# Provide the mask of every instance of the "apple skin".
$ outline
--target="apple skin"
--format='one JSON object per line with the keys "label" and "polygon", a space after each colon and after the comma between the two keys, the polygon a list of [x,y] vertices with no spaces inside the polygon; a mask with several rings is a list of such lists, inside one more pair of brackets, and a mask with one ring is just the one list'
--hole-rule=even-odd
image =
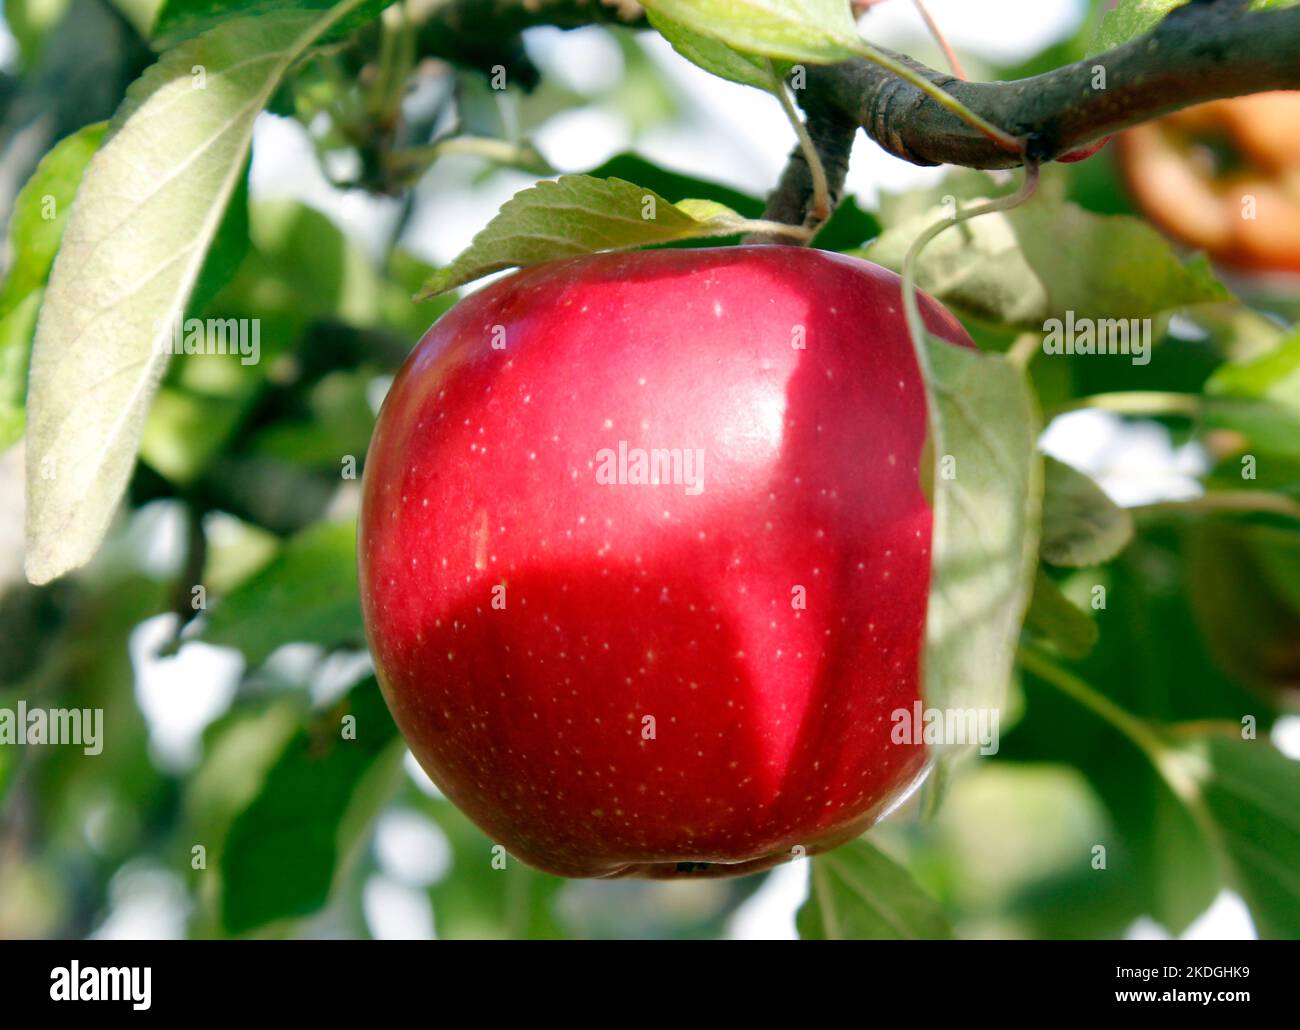
{"label": "apple skin", "polygon": [[1089,144],[1061,155],[1056,160],[1063,163],[1075,163],[1083,161],[1099,152],[1110,140],[1112,136],[1108,135]]}
{"label": "apple skin", "polygon": [[[751,872],[856,837],[917,782],[927,766],[924,744],[891,742],[891,713],[916,702],[930,568],[931,517],[918,469],[927,430],[923,386],[904,324],[899,277],[862,260],[803,248],[754,246],[590,255],[518,271],[461,301],[429,330],[397,376],[383,406],[365,464],[358,565],[365,623],[383,694],[415,757],[442,791],[509,853],[540,869],[571,877],[727,875]],[[690,494],[687,484],[598,483],[599,451],[627,447],[703,449],[702,491]],[[923,316],[934,334],[973,347],[959,323],[931,298],[922,297]],[[806,589],[806,609],[794,608],[795,587]],[[504,587],[504,607],[493,607],[494,587]]]}

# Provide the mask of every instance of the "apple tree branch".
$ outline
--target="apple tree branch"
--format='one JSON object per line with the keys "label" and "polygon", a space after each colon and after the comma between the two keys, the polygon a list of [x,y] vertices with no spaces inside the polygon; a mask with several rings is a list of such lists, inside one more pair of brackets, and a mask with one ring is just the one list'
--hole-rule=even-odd
{"label": "apple tree branch", "polygon": [[[1168,14],[1152,31],[1121,46],[1046,73],[1019,81],[969,82],[892,53],[961,102],[967,108],[1025,142],[1023,154],[1008,152],[920,90],[864,59],[798,68],[803,81],[790,80],[836,197],[841,192],[852,140],[859,128],[891,154],[919,165],[952,164],[985,170],[1052,160],[1117,131],[1203,101],[1280,89],[1300,89],[1300,6],[1251,11],[1249,0],[1192,0]],[[630,0],[425,0],[450,40],[457,31],[516,31],[542,24],[566,28],[597,22],[644,26],[643,12]],[[796,147],[764,213],[767,219],[809,225],[812,183],[805,156]]]}

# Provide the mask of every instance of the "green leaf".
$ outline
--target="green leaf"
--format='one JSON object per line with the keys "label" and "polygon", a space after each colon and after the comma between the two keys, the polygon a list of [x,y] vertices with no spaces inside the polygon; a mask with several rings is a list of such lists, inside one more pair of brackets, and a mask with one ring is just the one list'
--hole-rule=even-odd
{"label": "green leaf", "polygon": [[452,873],[431,886],[429,893],[440,940],[478,939],[559,939],[565,936],[554,911],[554,901],[568,881],[533,869],[511,855],[505,855],[503,868],[494,851],[495,844],[447,799],[420,797],[419,803],[435,820],[449,841],[453,857]]}
{"label": "green leaf", "polygon": [[223,935],[219,909],[221,891],[211,889],[221,867],[225,844],[232,822],[254,801],[267,781],[267,774],[308,719],[306,698],[300,691],[283,691],[236,704],[230,711],[213,722],[203,733],[201,763],[185,778],[177,827],[182,839],[203,843],[207,850],[207,868],[190,871],[190,881],[196,889],[198,904],[188,929],[191,937],[206,939]]}
{"label": "green leaf", "polygon": [[[179,42],[194,37],[230,20],[279,12],[324,12],[336,7],[336,0],[162,0],[152,25],[151,40],[156,49],[171,48]],[[349,10],[320,35],[322,39],[334,39],[371,20],[394,0],[361,0],[360,4],[349,4]]]}
{"label": "green leaf", "polygon": [[1188,545],[1183,568],[1186,597],[1202,639],[1217,663],[1237,681],[1256,690],[1262,697],[1276,697],[1300,684],[1300,536],[1300,532],[1273,525],[1224,519],[1199,520],[1186,529]]}
{"label": "green leaf", "polygon": [[1080,658],[1088,654],[1098,642],[1099,630],[1092,618],[1068,599],[1054,581],[1040,567],[1037,574],[1025,626],[1029,631],[1053,644],[1060,653],[1068,658]]}
{"label": "green leaf", "polygon": [[1016,764],[994,759],[971,764],[954,782],[949,799],[923,837],[912,844],[908,861],[943,893],[945,911],[959,914],[961,929],[978,938],[992,926],[996,935],[1020,938],[1100,938],[1117,936],[1139,915],[1130,908],[1118,911],[1124,882],[1092,867],[1092,847],[1113,832],[1104,807],[1084,777],[1069,767],[1048,763]]}
{"label": "green leaf", "polygon": [[43,157],[30,179],[15,198],[9,225],[10,267],[0,291],[0,452],[8,448],[22,433],[30,351],[41,295],[60,244],[74,196],[88,162],[101,143],[108,123],[95,123],[63,139]]}
{"label": "green leaf", "polygon": [[25,399],[30,348],[44,291],[38,288],[30,293],[0,318],[0,453],[6,450],[22,435],[25,425]]}
{"label": "green leaf", "polygon": [[797,926],[801,939],[889,939],[951,939],[951,929],[937,902],[923,891],[907,871],[866,841],[860,839],[812,859],[810,896],[797,913]]}
{"label": "green leaf", "polygon": [[[1190,726],[1162,734],[1100,697],[1091,685],[1028,651],[1023,657],[1035,674],[1055,681],[1075,703],[1075,721],[1086,710],[1085,722],[1103,716],[1109,729],[1121,731],[1127,747],[1136,747],[1157,772],[1165,788],[1164,798],[1154,814],[1152,834],[1166,856],[1179,858],[1179,866],[1157,870],[1155,884],[1162,896],[1155,910],[1176,933],[1214,896],[1217,873],[1225,871],[1246,900],[1261,936],[1292,939],[1300,934],[1300,762],[1292,761],[1267,744],[1227,731],[1196,731]],[[1135,794],[1137,780],[1126,776],[1120,787],[1125,799]],[[1064,738],[1075,745],[1081,735],[1076,731]],[[1113,764],[1120,756],[1111,748],[1107,761]],[[1079,707],[1091,694],[1097,699]]]}
{"label": "green leaf", "polygon": [[[277,439],[286,465],[320,467],[337,485],[341,457],[363,455],[374,420],[365,397],[365,386],[376,375],[395,371],[438,309],[451,304],[451,297],[431,307],[411,304],[411,295],[433,269],[401,251],[392,252],[386,273],[350,243],[324,215],[291,201],[259,201],[251,207],[252,248],[230,284],[205,310],[212,317],[254,319],[260,324],[261,360],[249,366],[222,355],[187,355],[172,363],[151,407],[141,439],[139,458],[176,485],[191,484],[228,460],[237,437],[239,451],[250,456],[266,453],[268,439]],[[290,411],[238,437],[256,407],[291,392],[296,396]],[[266,377],[289,362],[301,373],[291,384],[270,385]],[[305,498],[291,483],[293,471],[277,476],[274,491]],[[235,472],[242,486],[263,501],[270,495],[251,482],[254,477]],[[336,362],[350,370],[327,373],[328,383],[314,382],[321,371]],[[309,411],[297,406],[305,393]],[[207,263],[220,248],[220,234]],[[227,495],[213,498],[227,504]]]}
{"label": "green leaf", "polygon": [[[187,486],[193,483],[231,438],[252,400],[252,391],[233,388],[225,394],[188,390],[164,384],[156,395],[141,438],[140,459],[175,485]],[[224,361],[228,359],[214,356],[192,356],[187,360],[192,363]],[[245,377],[253,386],[257,381]]]}
{"label": "green leaf", "polygon": [[250,228],[253,248],[227,292],[218,300],[223,313],[262,318],[264,350],[276,339],[292,345],[315,320],[340,321],[364,330],[382,326],[398,337],[408,349],[427,329],[434,316],[452,305],[451,297],[425,307],[411,304],[411,295],[433,270],[399,249],[391,253],[386,276],[325,215],[294,201],[282,199],[252,203]]}
{"label": "green leaf", "polygon": [[[1104,605],[1093,612],[1102,634],[1098,647],[1079,668],[1080,675],[1124,708],[1157,724],[1214,720],[1237,720],[1243,712],[1258,713],[1261,725],[1271,723],[1273,706],[1225,671],[1212,646],[1213,640],[1204,632],[1193,632],[1188,629],[1202,623],[1193,610],[1196,578],[1195,562],[1201,555],[1219,550],[1219,561],[1241,562],[1242,553],[1217,534],[1196,541],[1203,527],[1149,525],[1114,561],[1085,574],[1096,585],[1105,586]],[[1280,651],[1294,651],[1294,641],[1278,641]],[[1270,589],[1267,577],[1257,580],[1260,592]],[[1222,579],[1215,579],[1211,587],[1226,588]],[[1258,564],[1247,566],[1259,573]]]}
{"label": "green leaf", "polygon": [[655,164],[636,153],[624,152],[611,158],[586,174],[599,179],[621,179],[636,183],[664,197],[673,196],[698,198],[715,201],[746,218],[761,218],[765,206],[762,199],[739,191],[729,186]]}
{"label": "green leaf", "polygon": [[829,63],[849,59],[861,53],[863,46],[847,4],[836,0],[647,0],[643,5],[652,16],[661,16],[701,35],[721,41],[735,50],[798,62]]}
{"label": "green leaf", "polygon": [[1045,468],[1042,532],[1039,553],[1043,561],[1053,565],[1078,567],[1104,563],[1120,552],[1133,537],[1132,515],[1112,501],[1089,477],[1058,460],[1046,457]]}
{"label": "green leaf", "polygon": [[1202,407],[1202,423],[1204,428],[1230,430],[1241,434],[1247,439],[1247,449],[1253,453],[1263,453],[1285,458],[1300,458],[1300,415],[1288,406],[1263,398],[1256,400],[1208,395]]}
{"label": "green leaf", "polygon": [[938,422],[938,439],[933,442],[936,469],[932,545],[933,552],[925,660],[925,699],[934,708],[1001,708],[1005,697],[1023,618],[1029,601],[1035,564],[1043,474],[1035,444],[1039,421],[1033,397],[1020,371],[1000,356],[983,354],[932,339],[928,342],[931,371],[930,398]]}
{"label": "green leaf", "polygon": [[1226,363],[1218,368],[1206,383],[1205,391],[1215,395],[1250,399],[1261,398],[1274,399],[1300,413],[1300,329],[1294,329],[1274,346],[1264,353],[1250,359]]}
{"label": "green leaf", "polygon": [[288,67],[325,31],[361,2],[345,0],[326,12],[286,12],[227,23],[167,54],[130,87],[105,143],[92,160],[80,188],[48,286],[33,349],[28,407],[27,572],[32,582],[43,583],[88,561],[102,539],[131,473],[145,415],[168,358],[155,343],[182,312],[246,162],[253,123]]}
{"label": "green leaf", "polygon": [[739,215],[712,201],[703,220],[692,215],[690,202],[674,205],[653,192],[617,178],[599,179],[583,175],[565,175],[554,181],[543,181],[516,194],[451,264],[436,272],[425,285],[421,298],[431,297],[493,272],[604,250],[630,248],[696,238],[733,234],[743,227]]}
{"label": "green leaf", "polygon": [[216,233],[208,249],[197,279],[186,306],[188,312],[195,316],[205,315],[211,302],[233,278],[248,251],[250,226],[247,173],[250,162],[245,162],[245,168],[237,175],[235,191],[227,203]]}
{"label": "green leaf", "polygon": [[67,14],[72,0],[6,0],[3,10],[5,24],[18,44],[23,67],[29,69],[37,67],[49,38],[58,28]]}
{"label": "green leaf", "polygon": [[[1096,215],[1045,190],[1014,210],[983,215],[933,239],[917,261],[917,285],[944,303],[972,317],[1008,327],[1044,332],[1054,329],[1049,320],[1093,320],[1099,331],[1119,320],[1141,319],[1184,305],[1229,299],[1229,293],[1203,261],[1181,262],[1170,244],[1155,229],[1133,217]],[[865,258],[898,270],[914,238],[953,210],[938,205],[892,226],[861,253]]]}
{"label": "green leaf", "polygon": [[142,39],[147,39],[164,0],[110,0],[110,4],[132,27]]}
{"label": "green leaf", "polygon": [[737,217],[736,213],[718,201],[702,199],[686,199],[674,205],[678,211],[699,222],[708,222]]}
{"label": "green leaf", "polygon": [[305,399],[310,409],[310,418],[305,420],[282,419],[259,430],[247,443],[250,454],[273,458],[284,463],[318,467],[338,477],[342,457],[364,455],[374,427],[374,416],[368,400],[369,385],[374,371],[353,374],[337,371],[329,374],[311,388]]}
{"label": "green leaf", "polygon": [[1098,27],[1090,48],[1090,53],[1096,53],[1116,47],[1150,31],[1173,9],[1183,5],[1188,0],[1118,0],[1114,7],[1108,11]]}
{"label": "green leaf", "polygon": [[399,739],[375,679],[367,679],[354,686],[343,703],[318,717],[311,726],[295,734],[269,771],[256,797],[233,819],[221,853],[222,895],[222,923],[229,934],[243,934],[275,921],[311,914],[325,904],[340,868],[357,842],[364,837],[400,773],[400,748],[393,746]]}
{"label": "green leaf", "polygon": [[1219,367],[1205,384],[1204,424],[1208,428],[1229,429],[1244,434],[1253,449],[1277,455],[1300,456],[1300,331],[1293,330],[1273,349],[1252,359],[1227,363]]}
{"label": "green leaf", "polygon": [[[953,203],[969,206],[993,196],[1007,195],[1014,191],[1014,184],[1008,181],[995,181],[989,173],[975,169],[955,168],[937,182],[896,192],[881,190],[877,207],[879,220],[884,229],[893,229],[930,213],[932,219],[934,210],[944,207],[950,212]],[[978,222],[967,222],[960,229],[948,231],[965,232]],[[1045,183],[1040,181],[1040,190],[1052,187],[1050,179]],[[1041,173],[1045,178],[1055,173],[1050,167]]]}
{"label": "green leaf", "polygon": [[[1209,906],[1221,887],[1215,856],[1201,826],[1153,765],[1150,755],[1136,747],[1131,739],[1090,708],[1026,670],[1024,715],[1004,737],[996,761],[1068,763],[1088,777],[1112,818],[1113,829],[1093,841],[1104,848],[1105,868],[1093,870],[1086,851],[1078,860],[1090,889],[1103,898],[1123,925],[1145,913],[1177,935]],[[1100,645],[1086,662],[1090,665],[1114,649],[1109,640],[1116,628],[1100,612],[1101,630]],[[1059,912],[1064,899],[1053,899],[1053,907]],[[1185,640],[1176,640],[1170,646],[1186,646]],[[1087,682],[1102,684],[1094,675]]]}
{"label": "green leaf", "polygon": [[672,46],[683,57],[716,76],[771,93],[780,80],[775,78],[770,59],[743,54],[716,39],[700,34],[673,20],[652,12],[649,16],[650,23]]}
{"label": "green leaf", "polygon": [[[1088,53],[1093,54],[1122,45],[1152,30],[1173,10],[1186,4],[1189,0],[1117,0],[1113,8],[1106,13],[1092,40]],[[1296,0],[1251,0],[1250,10],[1278,9],[1295,5]]]}
{"label": "green leaf", "polygon": [[244,653],[250,665],[257,665],[281,644],[292,642],[307,642],[330,646],[361,643],[363,636],[355,563],[356,527],[353,521],[318,523],[290,539],[276,557],[214,606],[201,638],[210,643],[236,647]]}
{"label": "green leaf", "polygon": [[[665,197],[690,197],[717,201],[746,219],[760,219],[766,206],[762,200],[718,183],[659,166],[635,154],[622,152],[587,173],[598,178],[618,178],[637,183]],[[879,235],[881,227],[875,216],[859,208],[853,197],[843,198],[830,218],[818,231],[811,245],[820,249],[846,252]],[[669,247],[690,245],[689,241],[679,244],[666,244]]]}
{"label": "green leaf", "polygon": [[41,160],[31,177],[15,198],[9,225],[9,246],[12,258],[0,295],[0,314],[5,314],[31,292],[44,286],[63,236],[72,202],[87,165],[103,141],[108,123],[100,122],[85,127],[58,142]]}
{"label": "green leaf", "polygon": [[1293,940],[1300,936],[1300,765],[1263,741],[1248,741],[1224,735],[1207,735],[1182,744],[1176,755],[1175,769],[1188,774],[1199,793],[1193,803],[1202,805],[1214,822],[1212,835],[1228,865],[1233,882],[1246,901],[1262,938]]}

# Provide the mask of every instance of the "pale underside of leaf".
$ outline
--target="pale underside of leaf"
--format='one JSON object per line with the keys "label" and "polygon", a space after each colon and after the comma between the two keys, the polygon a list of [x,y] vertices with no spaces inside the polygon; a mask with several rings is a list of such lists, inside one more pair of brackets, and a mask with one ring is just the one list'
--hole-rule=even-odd
{"label": "pale underside of leaf", "polygon": [[1010,678],[1017,640],[1031,594],[1037,549],[1043,475],[1035,444],[1038,413],[1022,374],[1000,356],[984,355],[937,341],[928,343],[932,380],[929,386],[937,430],[931,585],[927,622],[924,678],[926,705],[937,708],[1001,708]]}
{"label": "pale underside of leaf", "polygon": [[[1053,195],[1042,195],[1014,210],[987,214],[933,240],[919,257],[916,273],[917,286],[947,305],[983,321],[1048,333],[1053,318],[1095,322],[1098,334],[1108,327],[1123,334],[1124,342],[1141,328],[1127,323],[1186,305],[1230,299],[1228,291],[1202,263],[1181,261],[1171,245],[1150,226],[1133,217],[1096,214]],[[897,271],[916,236],[950,212],[940,205],[896,223],[863,250],[861,256]],[[962,207],[986,202],[981,197],[964,201]]]}
{"label": "pale underside of leaf", "polygon": [[360,1],[347,0],[326,12],[288,12],[229,22],[167,54],[132,85],[105,142],[84,177],[50,279],[34,342],[28,401],[27,494],[27,573],[31,582],[43,583],[89,560],[102,538],[131,474],[145,415],[169,358],[162,346],[192,289],[245,161],[254,122],[284,73],[312,41]]}

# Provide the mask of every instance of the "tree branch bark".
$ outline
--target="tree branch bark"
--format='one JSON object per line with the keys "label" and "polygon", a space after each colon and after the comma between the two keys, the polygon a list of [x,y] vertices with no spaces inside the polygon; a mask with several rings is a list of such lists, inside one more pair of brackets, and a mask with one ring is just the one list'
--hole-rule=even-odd
{"label": "tree branch bark", "polygon": [[[1280,89],[1300,89],[1300,7],[1252,11],[1247,0],[1192,0],[1168,14],[1151,32],[1120,47],[1032,78],[1006,82],[968,82],[892,53],[987,120],[1025,141],[1024,155],[1008,152],[917,89],[876,65],[861,59],[834,64],[805,66],[805,84],[794,92],[837,195],[841,190],[852,138],[859,128],[891,154],[918,165],[950,164],[983,169],[1015,168],[1027,157],[1039,162],[1053,160],[1122,129],[1203,101]],[[432,8],[432,20],[452,39],[478,35],[498,38],[541,24],[569,28],[592,22],[614,22],[639,27],[646,23],[636,0],[422,0]],[[778,185],[769,198],[766,218],[807,226],[811,179],[804,154],[796,147]]]}
{"label": "tree branch bark", "polygon": [[[810,105],[805,107],[805,125],[825,172],[829,188],[832,212],[837,205],[842,194],[857,126],[827,112],[820,112]],[[813,214],[813,177],[803,148],[796,144],[791,153],[780,180],[769,196],[763,217],[767,220],[816,229],[822,221]],[[744,243],[790,243],[789,239],[768,234],[751,234],[745,238]]]}
{"label": "tree branch bark", "polygon": [[[1268,90],[1300,88],[1300,7],[1250,12],[1245,0],[1200,0],[1173,10],[1152,32],[1115,49],[1038,76],[1009,82],[967,82],[896,55],[978,114],[1025,141],[1027,155],[1039,161],[1052,160],[1113,132],[1199,102]],[[888,152],[918,165],[951,164],[987,169],[1019,166],[1020,156],[1007,152],[916,89],[872,63],[857,60],[831,65],[806,67],[806,89],[795,96],[815,98],[818,111],[831,107],[846,121],[859,126]],[[1104,70],[1104,88],[1093,87]]]}

